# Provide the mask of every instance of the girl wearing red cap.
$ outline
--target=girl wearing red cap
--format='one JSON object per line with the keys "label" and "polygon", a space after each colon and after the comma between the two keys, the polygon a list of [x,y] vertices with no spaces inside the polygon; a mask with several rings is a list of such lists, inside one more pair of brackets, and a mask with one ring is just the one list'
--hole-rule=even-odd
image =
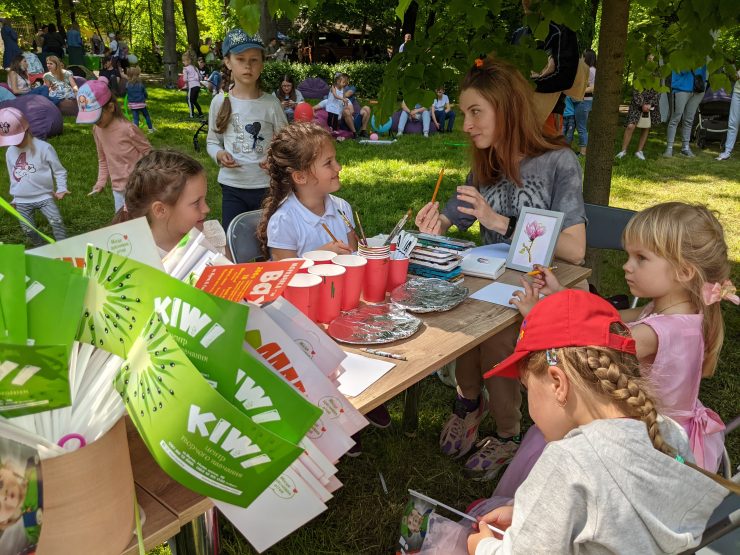
{"label": "girl wearing red cap", "polygon": [[513,355],[486,374],[519,379],[528,390],[529,413],[549,443],[516,495],[513,504],[495,509],[480,520],[506,531],[500,538],[482,524],[468,539],[469,554],[540,553],[545,545],[551,553],[679,553],[698,544],[710,515],[730,490],[738,494],[740,486],[696,467],[685,434],[675,422],[658,415],[651,391],[640,375],[635,343],[616,310],[604,299],[583,291],[565,290],[550,296],[535,305],[522,324],[519,339]]}

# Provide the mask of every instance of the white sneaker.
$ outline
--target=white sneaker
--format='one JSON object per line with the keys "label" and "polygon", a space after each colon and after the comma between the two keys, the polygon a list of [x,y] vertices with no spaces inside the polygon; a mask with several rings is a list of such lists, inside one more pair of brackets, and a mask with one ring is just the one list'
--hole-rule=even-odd
{"label": "white sneaker", "polygon": [[722,161],[727,160],[730,158],[730,154],[725,152],[723,152],[718,156],[716,158],[717,161]]}
{"label": "white sneaker", "polygon": [[680,152],[683,156],[691,158],[691,157],[695,157],[695,154],[691,151],[689,147],[684,147],[686,148],[682,148]]}
{"label": "white sneaker", "polygon": [[153,133],[157,131],[155,127],[154,129],[153,127],[148,129],[148,133]]}
{"label": "white sneaker", "polygon": [[621,159],[625,157],[627,153],[627,151],[623,150],[616,154],[615,158],[617,159]]}
{"label": "white sneaker", "polygon": [[429,136],[429,134],[427,133],[425,133],[422,135],[426,138],[430,137]]}
{"label": "white sneaker", "polygon": [[634,156],[643,161],[647,160],[646,159],[642,151],[636,151]]}
{"label": "white sneaker", "polygon": [[672,149],[666,149],[663,154],[663,157],[671,158],[673,156],[673,152]]}

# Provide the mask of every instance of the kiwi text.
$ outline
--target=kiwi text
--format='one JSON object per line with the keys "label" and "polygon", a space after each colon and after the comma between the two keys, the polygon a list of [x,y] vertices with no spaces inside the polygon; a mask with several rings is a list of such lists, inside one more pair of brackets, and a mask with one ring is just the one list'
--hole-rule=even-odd
{"label": "kiwi text", "polygon": [[165,297],[164,299],[158,297],[154,299],[156,311],[162,318],[165,325],[174,328],[178,328],[194,338],[201,336],[199,341],[203,347],[208,347],[215,340],[225,332],[224,328],[217,323],[212,323],[212,318],[195,307],[178,298]]}

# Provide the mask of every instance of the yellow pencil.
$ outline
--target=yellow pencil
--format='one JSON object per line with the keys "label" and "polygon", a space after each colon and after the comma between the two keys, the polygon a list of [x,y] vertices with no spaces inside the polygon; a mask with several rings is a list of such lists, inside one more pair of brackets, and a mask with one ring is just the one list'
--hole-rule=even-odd
{"label": "yellow pencil", "polygon": [[329,235],[331,238],[333,242],[338,242],[338,240],[333,234],[329,228],[325,223],[322,223],[322,226]]}
{"label": "yellow pencil", "polygon": [[[543,273],[541,269],[537,269],[526,273],[525,275],[530,276],[534,276]],[[555,266],[544,268],[551,271],[556,269],[559,267]]]}
{"label": "yellow pencil", "polygon": [[434,203],[443,178],[445,169],[443,165],[440,171],[439,175],[438,180],[435,187],[431,201],[431,203]]}

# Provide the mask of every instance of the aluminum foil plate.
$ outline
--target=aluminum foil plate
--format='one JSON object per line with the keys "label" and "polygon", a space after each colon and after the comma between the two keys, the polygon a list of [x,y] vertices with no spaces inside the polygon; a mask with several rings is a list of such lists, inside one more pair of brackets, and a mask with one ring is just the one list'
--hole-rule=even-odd
{"label": "aluminum foil plate", "polygon": [[406,283],[395,288],[391,294],[391,302],[411,312],[419,313],[438,312],[448,311],[460,304],[468,297],[469,289],[460,285],[436,278],[411,277]]}
{"label": "aluminum foil plate", "polygon": [[351,344],[367,345],[388,343],[409,337],[418,331],[422,323],[420,319],[408,313],[400,307],[390,304],[381,304],[379,305],[365,305],[343,313],[331,322],[328,328],[328,334],[338,341]]}

